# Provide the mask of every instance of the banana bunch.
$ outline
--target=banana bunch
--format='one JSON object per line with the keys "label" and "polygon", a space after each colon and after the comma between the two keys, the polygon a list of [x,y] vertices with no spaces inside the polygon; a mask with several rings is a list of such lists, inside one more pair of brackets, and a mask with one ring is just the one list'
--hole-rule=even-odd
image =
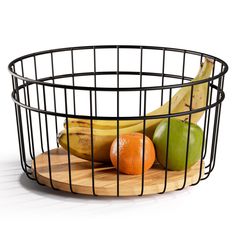
{"label": "banana bunch", "polygon": [[[68,129],[69,147],[71,154],[87,160],[92,160],[91,151],[91,135],[90,120],[80,119],[74,119],[70,118],[68,121]],[[93,153],[95,162],[110,162],[109,153],[111,144],[116,137],[117,133],[117,121],[93,120]],[[201,83],[193,86],[193,91],[191,91],[191,86],[184,87],[177,91],[177,92],[171,99],[171,113],[177,113],[187,111],[189,112],[191,95],[192,93],[192,110],[206,106],[207,90],[208,86],[207,83]],[[137,132],[143,132],[143,120],[123,120],[119,122],[119,134],[123,134]],[[213,64],[210,59],[206,58],[204,62],[201,66],[197,75],[192,81],[197,81],[205,79],[211,75]],[[146,128],[145,133],[152,139],[153,134],[156,127],[161,121],[163,119],[146,119]],[[147,114],[147,116],[168,114],[169,106],[169,101],[157,109]],[[58,136],[58,141],[61,146],[67,150],[67,128],[65,123],[65,128]],[[191,119],[191,123],[197,123],[203,114],[203,112],[200,112],[192,114]],[[182,120],[190,119],[188,115],[184,115],[176,117]]]}

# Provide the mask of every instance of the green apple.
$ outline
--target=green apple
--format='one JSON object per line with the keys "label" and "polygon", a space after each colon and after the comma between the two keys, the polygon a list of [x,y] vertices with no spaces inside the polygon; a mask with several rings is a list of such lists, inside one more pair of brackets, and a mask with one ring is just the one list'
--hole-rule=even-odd
{"label": "green apple", "polygon": [[[168,157],[167,169],[172,170],[185,170],[187,148],[188,130],[189,125],[187,120],[187,122],[174,118],[170,118],[169,134]],[[195,164],[199,160],[201,156],[202,145],[203,137],[203,131],[198,125],[191,123],[190,126],[189,147],[188,152],[188,162],[187,166],[188,168]],[[153,137],[153,141],[155,145],[156,149],[157,158],[159,162],[162,166],[166,167],[166,159],[167,143],[168,123],[168,119],[164,119],[156,128]]]}

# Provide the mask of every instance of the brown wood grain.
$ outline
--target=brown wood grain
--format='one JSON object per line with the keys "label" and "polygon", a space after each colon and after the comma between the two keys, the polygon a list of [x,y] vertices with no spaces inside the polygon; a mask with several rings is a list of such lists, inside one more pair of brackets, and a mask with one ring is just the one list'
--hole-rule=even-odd
{"label": "brown wood grain", "polygon": [[[91,162],[79,158],[71,155],[70,157],[71,163],[71,176],[72,188],[74,192],[83,194],[92,195],[92,175]],[[69,174],[68,155],[66,151],[60,148],[50,150],[50,158],[52,178],[52,182],[54,187],[60,190],[66,191],[70,191]],[[95,182],[95,191],[96,195],[107,196],[117,196],[117,176],[115,168],[101,163],[94,163],[95,169],[94,168]],[[155,194],[163,191],[164,185],[165,170],[158,164],[154,164],[152,168],[145,172],[144,179],[144,195]],[[120,196],[138,196],[141,192],[142,175],[130,175],[120,174],[119,183]],[[48,159],[48,153],[44,152],[36,157],[36,174],[39,182],[51,187],[50,183]],[[183,186],[184,176],[184,171],[168,171],[167,180],[166,192],[173,191]],[[187,174],[186,187],[198,181],[200,173],[200,162],[197,162],[195,165],[188,169]],[[202,168],[202,176],[204,173],[204,162]],[[32,163],[32,168],[34,169],[33,161]]]}

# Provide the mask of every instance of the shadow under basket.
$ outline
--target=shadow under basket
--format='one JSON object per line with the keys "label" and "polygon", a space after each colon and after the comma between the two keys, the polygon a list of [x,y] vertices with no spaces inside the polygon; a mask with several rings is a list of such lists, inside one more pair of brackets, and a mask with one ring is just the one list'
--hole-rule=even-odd
{"label": "shadow under basket", "polygon": [[[54,189],[75,193],[98,196],[138,196],[162,193],[179,190],[189,186],[198,184],[201,180],[208,178],[215,166],[221,109],[221,105],[225,95],[223,90],[225,75],[228,69],[227,64],[219,58],[203,53],[182,49],[148,46],[124,45],[101,45],[55,49],[30,54],[17,58],[8,65],[12,78],[13,89],[12,96],[15,106],[18,139],[21,165],[23,170],[29,178]],[[113,140],[121,135],[123,121],[133,122],[137,121],[143,127],[136,132],[142,133],[145,141],[146,135],[152,138],[153,132],[148,125],[152,121],[168,120],[168,127],[173,117],[187,121],[188,127],[187,143],[185,161],[185,169],[180,171],[168,170],[168,162],[165,168],[158,163],[158,158],[150,169],[139,175],[129,175],[121,173],[108,162],[99,162],[98,156],[99,148],[95,147],[96,122],[102,121],[103,125],[112,121],[115,134]],[[87,150],[90,149],[89,160],[82,159],[83,155],[74,156],[69,137],[69,119],[75,119],[85,121],[86,129],[90,130],[89,143],[77,143]],[[202,130],[201,155],[196,163],[188,168],[191,123],[197,123]],[[212,70],[209,76],[201,80],[196,80],[197,69],[202,68],[205,60],[212,61]],[[67,150],[59,146],[58,135],[63,128],[67,131]],[[163,107],[163,113],[149,113],[158,107]],[[180,97],[174,97],[182,90],[183,97],[175,107],[175,103]],[[144,168],[145,156],[145,145],[143,145],[142,169]],[[168,130],[166,157],[168,161],[169,128]],[[204,89],[199,94],[199,88]],[[104,158],[109,160],[109,154]],[[205,100],[199,102],[195,99]]]}

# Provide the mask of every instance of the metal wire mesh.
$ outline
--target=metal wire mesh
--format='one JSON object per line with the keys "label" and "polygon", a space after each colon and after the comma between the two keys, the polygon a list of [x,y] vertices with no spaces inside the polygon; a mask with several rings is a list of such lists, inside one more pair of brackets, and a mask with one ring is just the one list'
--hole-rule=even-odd
{"label": "metal wire mesh", "polygon": [[[28,177],[35,180],[40,184],[36,173],[37,167],[35,159],[39,153],[47,153],[49,175],[51,187],[54,188],[52,177],[50,150],[59,147],[56,139],[64,118],[68,135],[68,118],[74,118],[90,120],[91,141],[91,170],[92,192],[96,195],[95,186],[93,124],[93,120],[116,120],[116,136],[120,137],[120,122],[124,120],[139,120],[143,122],[143,151],[142,174],[140,185],[140,196],[144,191],[144,164],[146,121],[154,119],[168,119],[169,125],[171,117],[188,115],[189,128],[192,115],[200,112],[204,113],[200,122],[203,132],[203,137],[200,167],[205,160],[205,171],[202,177],[202,168],[199,168],[199,178],[193,185],[198,184],[200,180],[208,178],[215,166],[221,108],[221,103],[224,99],[224,78],[228,68],[227,64],[219,58],[203,53],[187,50],[163,47],[120,45],[109,45],[105,46],[93,46],[66,48],[44,51],[23,56],[16,59],[9,64],[9,68],[12,78],[13,91],[12,96],[15,106],[17,129],[21,166]],[[183,87],[191,87],[191,94],[187,112],[172,113],[171,109],[172,95]],[[192,109],[193,91],[194,85],[207,83],[207,97],[205,106],[197,109]],[[196,70],[206,57],[213,61],[213,71],[210,78],[200,81],[192,81],[195,75]],[[148,111],[152,109],[153,104],[162,105],[169,100],[168,114],[147,115]],[[70,191],[74,193],[71,173],[71,158],[69,137],[67,134],[68,172]],[[119,196],[119,183],[120,179],[119,162],[119,142],[117,138],[117,196]],[[186,186],[188,156],[189,134],[188,134],[185,171],[182,189]],[[166,191],[168,175],[168,146],[167,153],[165,175],[163,180],[164,186],[162,193]],[[32,161],[35,168],[30,167]],[[169,140],[169,130],[167,136]]]}

